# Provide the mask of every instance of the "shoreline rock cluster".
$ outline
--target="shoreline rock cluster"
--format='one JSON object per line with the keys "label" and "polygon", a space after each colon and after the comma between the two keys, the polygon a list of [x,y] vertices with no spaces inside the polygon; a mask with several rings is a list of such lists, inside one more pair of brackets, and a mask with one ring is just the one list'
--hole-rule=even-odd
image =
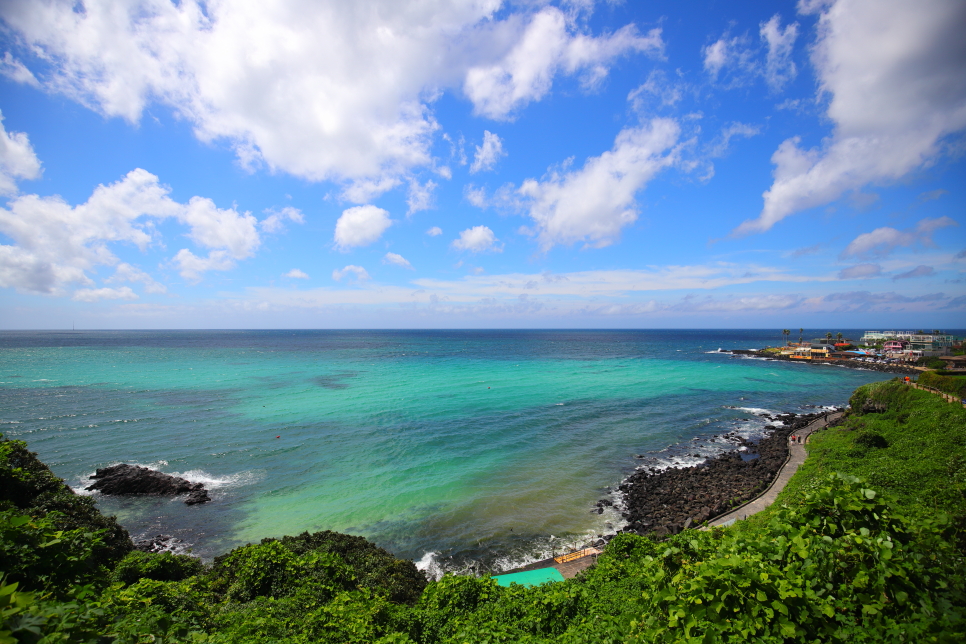
{"label": "shoreline rock cluster", "polygon": [[722,353],[730,353],[734,355],[748,355],[769,360],[828,365],[839,365],[850,368],[907,375],[917,375],[923,372],[911,366],[896,364],[887,364],[876,362],[867,362],[850,359],[837,359],[825,360],[821,359],[807,360],[801,360],[757,350],[748,350],[737,349],[733,350],[722,350]]}
{"label": "shoreline rock cluster", "polygon": [[120,464],[98,469],[90,478],[97,481],[85,489],[89,491],[98,491],[107,495],[134,495],[171,496],[188,495],[183,502],[187,505],[193,505],[207,502],[211,500],[202,483],[192,483],[182,478],[169,475],[144,467],[125,464]]}
{"label": "shoreline rock cluster", "polygon": [[732,433],[724,435],[725,439],[734,441],[738,449],[721,454],[698,465],[684,468],[659,470],[645,468],[628,477],[619,487],[625,498],[623,515],[629,524],[621,531],[662,538],[719,516],[756,497],[768,487],[786,461],[789,451],[789,436],[825,413],[802,414],[784,414],[764,417],[772,422],[779,421],[782,425],[766,425],[768,434],[756,442],[743,439]]}

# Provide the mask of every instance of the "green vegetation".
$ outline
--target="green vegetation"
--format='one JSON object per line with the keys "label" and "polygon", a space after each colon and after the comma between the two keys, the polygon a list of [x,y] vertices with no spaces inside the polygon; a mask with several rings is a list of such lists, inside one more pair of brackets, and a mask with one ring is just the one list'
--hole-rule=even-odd
{"label": "green vegetation", "polygon": [[[0,642],[156,642],[257,643],[361,642],[434,644],[472,642],[576,643],[659,642],[958,642],[966,638],[966,581],[963,576],[966,516],[966,411],[893,380],[857,389],[846,423],[814,436],[810,457],[772,508],[733,528],[684,532],[660,543],[632,535],[619,535],[608,545],[597,566],[574,580],[531,588],[498,586],[492,579],[452,576],[428,584],[414,567],[361,538],[327,532],[266,540],[235,549],[205,567],[192,557],[130,552],[130,541],[112,540],[113,519],[92,520],[87,499],[77,499],[77,516],[45,509],[27,486],[20,486],[17,505],[0,489],[0,563],[7,579],[0,581]],[[2,441],[0,454],[17,454],[38,482],[52,479],[19,441]],[[6,456],[4,475],[27,480]]]}
{"label": "green vegetation", "polygon": [[957,374],[942,370],[925,372],[920,375],[917,382],[922,385],[931,387],[960,398],[966,398],[966,375]]}

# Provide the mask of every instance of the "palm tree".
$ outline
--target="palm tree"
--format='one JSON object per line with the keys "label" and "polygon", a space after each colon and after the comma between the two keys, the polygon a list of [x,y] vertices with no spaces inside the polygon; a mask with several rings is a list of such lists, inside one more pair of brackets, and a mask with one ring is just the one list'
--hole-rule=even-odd
{"label": "palm tree", "polygon": [[803,328],[800,328],[800,334],[799,343],[800,345],[803,341]]}
{"label": "palm tree", "polygon": [[841,342],[843,338],[843,334],[840,332],[839,331],[836,335],[838,341]]}
{"label": "palm tree", "polygon": [[827,332],[826,334],[826,338],[827,342],[831,343],[832,334],[831,332]]}
{"label": "palm tree", "polygon": [[783,329],[782,333],[785,344],[786,347],[788,343],[787,339],[790,333],[790,329]]}

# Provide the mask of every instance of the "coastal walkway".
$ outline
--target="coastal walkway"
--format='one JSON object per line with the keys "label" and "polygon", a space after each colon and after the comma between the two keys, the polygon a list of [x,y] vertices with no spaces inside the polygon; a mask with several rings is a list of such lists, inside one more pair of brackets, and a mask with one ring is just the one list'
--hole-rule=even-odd
{"label": "coastal walkway", "polygon": [[907,382],[908,385],[914,388],[932,393],[938,395],[951,404],[960,404],[966,407],[966,399],[961,399],[935,388],[919,384],[915,382]]}
{"label": "coastal walkway", "polygon": [[[771,505],[797,470],[805,460],[807,455],[804,443],[800,444],[796,442],[789,445],[789,455],[784,464],[771,484],[761,495],[739,507],[710,521],[707,527],[714,527],[728,525],[737,520],[744,519],[763,510]],[[802,436],[806,441],[811,433],[827,428],[830,424],[843,416],[845,412],[835,412],[813,421],[804,428],[795,432],[795,436]]]}

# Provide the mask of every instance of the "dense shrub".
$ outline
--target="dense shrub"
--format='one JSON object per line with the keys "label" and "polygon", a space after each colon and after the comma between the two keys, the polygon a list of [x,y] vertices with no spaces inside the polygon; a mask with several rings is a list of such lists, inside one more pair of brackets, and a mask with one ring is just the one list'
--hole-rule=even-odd
{"label": "dense shrub", "polygon": [[186,555],[173,554],[168,552],[152,553],[135,551],[128,554],[122,561],[118,563],[111,576],[112,581],[130,585],[142,579],[149,579],[159,581],[180,581],[200,573],[203,567],[201,562],[198,558]]}
{"label": "dense shrub", "polygon": [[117,523],[114,517],[106,517],[98,511],[92,498],[77,495],[26,447],[23,441],[6,439],[0,434],[0,510],[17,508],[24,515],[39,518],[54,513],[51,519],[59,530],[97,533],[101,534],[101,544],[90,553],[94,564],[112,567],[134,547],[126,530]]}
{"label": "dense shrub", "polygon": [[954,375],[944,371],[930,371],[922,373],[919,377],[917,382],[922,385],[934,388],[962,399],[966,397],[966,376],[960,375]]}

